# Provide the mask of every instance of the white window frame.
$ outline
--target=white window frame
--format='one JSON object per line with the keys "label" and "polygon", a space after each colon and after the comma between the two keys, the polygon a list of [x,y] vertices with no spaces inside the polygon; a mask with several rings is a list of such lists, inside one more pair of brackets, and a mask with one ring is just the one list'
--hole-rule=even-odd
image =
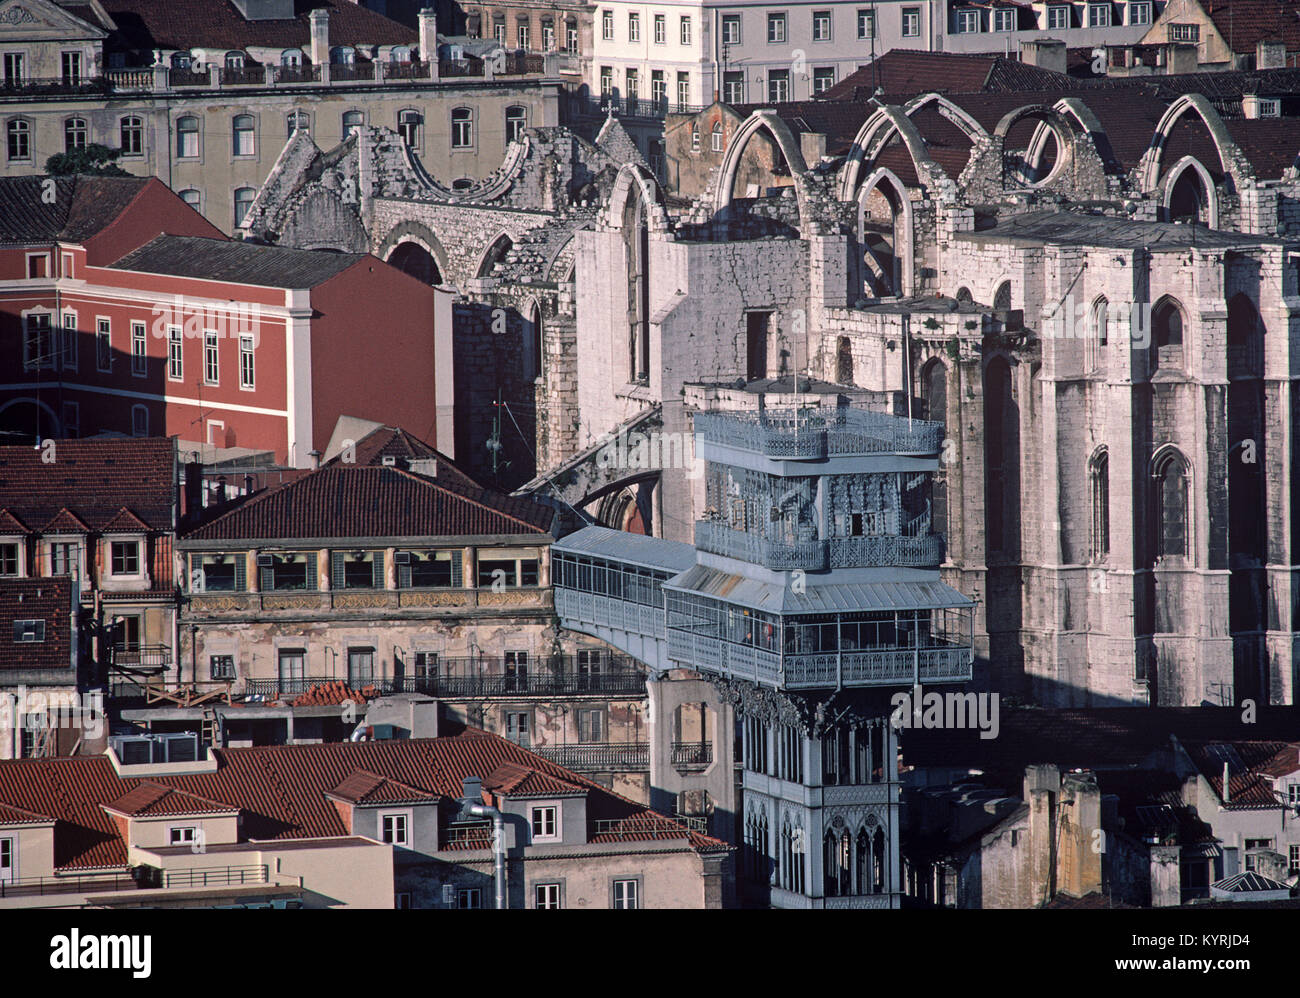
{"label": "white window frame", "polygon": [[[611,908],[615,910],[635,910],[642,907],[642,890],[641,877],[621,877],[611,879]],[[623,897],[619,898],[620,888],[622,889]]]}
{"label": "white window frame", "polygon": [[62,314],[60,326],[60,363],[63,370],[77,371],[79,363],[78,334],[79,319],[77,311],[65,310]]}
{"label": "white window frame", "polygon": [[1103,28],[1112,26],[1113,14],[1110,3],[1088,3],[1088,28]]}
{"label": "white window frame", "polygon": [[219,349],[220,335],[216,330],[204,330],[204,363],[203,372],[205,385],[212,386],[220,386],[220,353]]}
{"label": "white window frame", "polygon": [[[811,27],[813,42],[829,42],[833,40],[833,9],[822,9],[812,11],[812,22]],[[819,25],[824,24],[825,34],[819,34]]]}
{"label": "white window frame", "polygon": [[1071,25],[1071,7],[1067,5],[1052,5],[1047,8],[1047,24],[1048,30],[1062,30],[1069,29]]}
{"label": "white window frame", "polygon": [[15,571],[11,573],[3,571],[4,560],[0,558],[0,577],[7,578],[20,578],[24,576],[24,572],[26,556],[26,546],[23,538],[11,536],[0,537],[0,547],[5,548],[13,547],[15,555]]}
{"label": "white window frame", "polygon": [[[232,136],[232,156],[237,159],[246,158],[255,158],[257,154],[257,118],[251,113],[242,112],[232,116],[231,120]],[[249,128],[240,128],[237,123],[242,119],[246,119],[251,123]],[[247,139],[248,148],[241,151],[241,137]]]}
{"label": "white window frame", "polygon": [[533,891],[534,909],[555,909],[559,910],[563,908],[563,882],[558,882],[533,883]]}
{"label": "white window frame", "polygon": [[992,30],[995,32],[1013,32],[1016,28],[1016,13],[1014,9],[1010,8],[995,8],[993,11],[993,19]]}
{"label": "white window frame", "polygon": [[[27,252],[25,256],[25,277],[29,280],[44,280],[53,278],[51,256],[50,252]],[[44,276],[33,274],[32,261],[43,261]]]}
{"label": "white window frame", "polygon": [[[145,573],[145,546],[143,537],[137,535],[118,536],[110,535],[106,540],[108,546],[106,563],[107,574],[114,579],[138,580],[143,578]],[[119,573],[114,570],[113,548],[114,544],[134,544],[136,552],[137,571],[133,573],[127,572]]]}
{"label": "white window frame", "polygon": [[901,10],[901,31],[902,37],[921,37],[921,11],[919,7],[906,7]]}
{"label": "white window frame", "polygon": [[[96,350],[96,370],[101,373],[112,373],[112,354],[111,319],[106,316],[96,316],[95,338]],[[101,351],[101,343],[106,344],[106,348]]]}
{"label": "white window frame", "polygon": [[239,338],[240,378],[240,389],[246,391],[256,391],[255,355],[255,337],[251,334],[241,334]]}
{"label": "white window frame", "polygon": [[681,46],[690,46],[692,43],[692,18],[688,15],[682,15],[679,20],[679,38]]}
{"label": "white window frame", "polygon": [[786,12],[782,11],[767,12],[767,44],[787,44],[788,34],[788,21]]}
{"label": "white window frame", "polygon": [[980,12],[977,10],[960,10],[956,12],[956,33],[978,33],[980,30]]}
{"label": "white window frame", "polygon": [[[722,43],[729,45],[740,45],[742,38],[742,18],[740,14],[722,16]],[[732,30],[734,28],[734,37]]]}
{"label": "white window frame", "polygon": [[666,45],[666,15],[661,13],[654,13],[652,16],[652,29],[653,43],[659,45]]}
{"label": "white window frame", "polygon": [[482,909],[482,890],[478,888],[456,888],[455,908],[459,910],[475,910]]}
{"label": "white window frame", "polygon": [[201,840],[201,829],[199,825],[167,825],[168,846],[192,846]]}
{"label": "white window frame", "polygon": [[[384,843],[405,848],[410,848],[413,819],[413,811],[409,809],[403,810],[381,810],[377,816],[377,826],[380,841]],[[384,824],[392,820],[392,838]]]}
{"label": "white window frame", "polygon": [[18,859],[17,838],[13,836],[0,836],[0,883],[10,883],[17,880],[17,863]]}
{"label": "white window frame", "polygon": [[606,9],[601,13],[602,23],[602,40],[611,41],[614,39],[614,11]]}
{"label": "white window frame", "polygon": [[639,12],[632,11],[628,15],[628,42],[640,42],[640,23]]}
{"label": "white window frame", "polygon": [[147,325],[144,321],[132,320],[131,325],[131,372],[134,377],[142,378],[147,376],[148,359],[147,350]]}
{"label": "white window frame", "polygon": [[[544,802],[531,805],[529,814],[531,842],[559,842],[562,838],[562,809],[559,802]],[[549,822],[552,830],[548,832],[544,830]],[[537,831],[539,823],[539,816],[543,831]]]}
{"label": "white window frame", "polygon": [[[54,369],[56,365],[56,357],[62,355],[62,343],[58,344],[56,356],[54,342],[57,315],[44,307],[22,312],[22,344],[23,364],[24,370]],[[46,345],[47,355],[43,359],[41,352],[41,337],[37,327],[32,324],[32,320],[42,318],[48,321],[48,326],[44,330],[49,341]]]}
{"label": "white window frame", "polygon": [[169,326],[167,330],[167,377],[168,381],[183,382],[184,378],[183,331],[182,326]]}
{"label": "white window frame", "polygon": [[856,17],[857,35],[858,40],[873,40],[876,34],[875,25],[875,11],[868,9],[858,9]]}
{"label": "white window frame", "polygon": [[1151,0],[1140,0],[1140,2],[1133,2],[1129,4],[1129,25],[1150,25],[1152,22],[1152,5]]}

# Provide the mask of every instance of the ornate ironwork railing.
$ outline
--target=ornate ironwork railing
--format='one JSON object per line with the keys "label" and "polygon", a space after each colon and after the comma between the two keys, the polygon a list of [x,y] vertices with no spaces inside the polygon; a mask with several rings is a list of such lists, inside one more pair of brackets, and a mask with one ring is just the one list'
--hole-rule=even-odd
{"label": "ornate ironwork railing", "polygon": [[647,743],[580,743],[571,745],[534,747],[532,751],[546,759],[567,769],[578,771],[618,770],[623,769],[632,770],[649,769],[649,747]]}
{"label": "ornate ironwork railing", "polygon": [[943,426],[939,423],[904,418],[863,409],[809,410],[769,410],[758,413],[726,413],[702,412],[695,415],[695,429],[706,441],[775,457],[792,459],[880,453],[935,454],[942,448]]}
{"label": "ornate ironwork railing", "polygon": [[713,747],[711,742],[673,742],[671,750],[673,766],[705,766],[713,762]]}

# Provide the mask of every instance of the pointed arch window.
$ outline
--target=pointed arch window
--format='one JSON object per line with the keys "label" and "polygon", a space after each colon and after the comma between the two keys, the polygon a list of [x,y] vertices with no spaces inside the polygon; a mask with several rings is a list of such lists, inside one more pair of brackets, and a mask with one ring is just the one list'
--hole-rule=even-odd
{"label": "pointed arch window", "polygon": [[1184,557],[1188,554],[1188,498],[1187,469],[1181,456],[1172,450],[1159,458],[1154,469],[1157,528],[1157,558]]}
{"label": "pointed arch window", "polygon": [[1086,365],[1088,372],[1105,368],[1106,352],[1109,338],[1109,302],[1105,296],[1101,296],[1093,303],[1090,313],[1086,342]]}
{"label": "pointed arch window", "polygon": [[1162,367],[1179,368],[1183,366],[1183,341],[1184,319],[1183,312],[1180,306],[1175,300],[1167,298],[1157,303],[1153,311],[1151,323],[1153,359],[1153,371]]}
{"label": "pointed arch window", "polygon": [[1108,557],[1110,545],[1109,525],[1109,480],[1108,451],[1102,450],[1094,456],[1090,466],[1090,485],[1092,516],[1091,549],[1093,561],[1102,561]]}

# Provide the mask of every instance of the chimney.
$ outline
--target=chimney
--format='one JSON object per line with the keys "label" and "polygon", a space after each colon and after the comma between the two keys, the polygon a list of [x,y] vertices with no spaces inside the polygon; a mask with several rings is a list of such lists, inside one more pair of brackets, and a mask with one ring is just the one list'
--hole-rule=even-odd
{"label": "chimney", "polygon": [[321,461],[321,452],[318,450],[313,450],[308,453],[312,463],[312,469],[317,471],[320,467]]}
{"label": "chimney", "polygon": [[431,7],[425,7],[418,12],[418,42],[421,61],[433,61],[437,59],[437,23],[436,10]]}
{"label": "chimney", "polygon": [[203,507],[203,481],[202,464],[198,462],[186,462],[185,467],[184,495],[185,499],[184,515],[187,519],[194,520],[198,518]]}
{"label": "chimney", "polygon": [[1047,38],[1022,41],[1020,48],[1022,62],[1046,70],[1064,74],[1067,70],[1067,62],[1066,45],[1064,41]]}
{"label": "chimney", "polygon": [[1256,45],[1256,62],[1254,67],[1258,70],[1286,68],[1286,43],[1278,39],[1261,39]]}
{"label": "chimney", "polygon": [[310,58],[314,65],[325,65],[329,63],[329,10],[325,8],[319,8],[310,11]]}
{"label": "chimney", "polygon": [[1225,761],[1223,767],[1223,786],[1222,799],[1224,803],[1230,802],[1230,768],[1229,763]]}

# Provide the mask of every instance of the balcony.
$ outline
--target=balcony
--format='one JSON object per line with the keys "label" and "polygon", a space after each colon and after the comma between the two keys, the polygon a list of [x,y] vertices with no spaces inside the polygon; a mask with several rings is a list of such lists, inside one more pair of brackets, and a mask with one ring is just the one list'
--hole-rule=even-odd
{"label": "balcony", "polygon": [[845,537],[787,543],[771,540],[755,534],[733,529],[720,522],[701,520],[695,524],[695,542],[700,549],[778,571],[801,569],[810,571],[863,566],[933,567],[943,563],[944,543],[941,536],[929,533],[918,536],[880,535]]}
{"label": "balcony", "polygon": [[674,767],[687,770],[705,768],[713,762],[713,747],[711,742],[682,742],[674,741],[671,747],[671,760]]}
{"label": "balcony", "polygon": [[611,95],[603,95],[597,99],[578,94],[567,93],[562,96],[567,103],[567,113],[571,116],[605,117],[611,110],[618,117],[640,118],[662,120],[669,114],[696,114],[703,110],[705,106],[672,103],[664,99],[657,100],[632,97],[618,97]]}
{"label": "balcony", "polygon": [[172,663],[170,646],[154,644],[129,647],[114,647],[111,651],[111,664],[114,668],[128,670],[152,671],[169,668]]}
{"label": "balcony", "polygon": [[278,590],[262,592],[206,592],[189,594],[190,610],[194,613],[259,613],[265,611],[404,610],[422,608],[456,610],[460,611],[477,608],[549,608],[553,601],[551,588],[523,587],[496,591],[486,587],[481,589],[347,589],[331,591],[305,590]]}
{"label": "balcony", "polygon": [[555,591],[556,614],[568,621],[660,638],[665,637],[664,613],[662,607],[633,602],[619,598],[557,587]]}
{"label": "balcony", "polygon": [[778,459],[793,460],[876,454],[935,455],[941,450],[944,432],[942,424],[904,418],[868,410],[841,408],[834,410],[768,410],[736,413],[700,412],[695,414],[695,431],[705,442],[752,452]]}
{"label": "balcony", "polygon": [[605,771],[626,771],[649,770],[649,747],[647,743],[606,743],[582,743],[570,745],[533,747],[532,752],[558,765],[577,772]]}
{"label": "balcony", "polygon": [[75,893],[98,892],[102,893],[137,889],[140,885],[131,873],[123,872],[17,878],[10,880],[0,880],[0,899]]}
{"label": "balcony", "polygon": [[180,888],[199,888],[254,884],[265,884],[269,882],[267,865],[246,865],[239,866],[214,867],[185,869],[174,871],[157,871],[161,876],[162,886],[167,889]]}

